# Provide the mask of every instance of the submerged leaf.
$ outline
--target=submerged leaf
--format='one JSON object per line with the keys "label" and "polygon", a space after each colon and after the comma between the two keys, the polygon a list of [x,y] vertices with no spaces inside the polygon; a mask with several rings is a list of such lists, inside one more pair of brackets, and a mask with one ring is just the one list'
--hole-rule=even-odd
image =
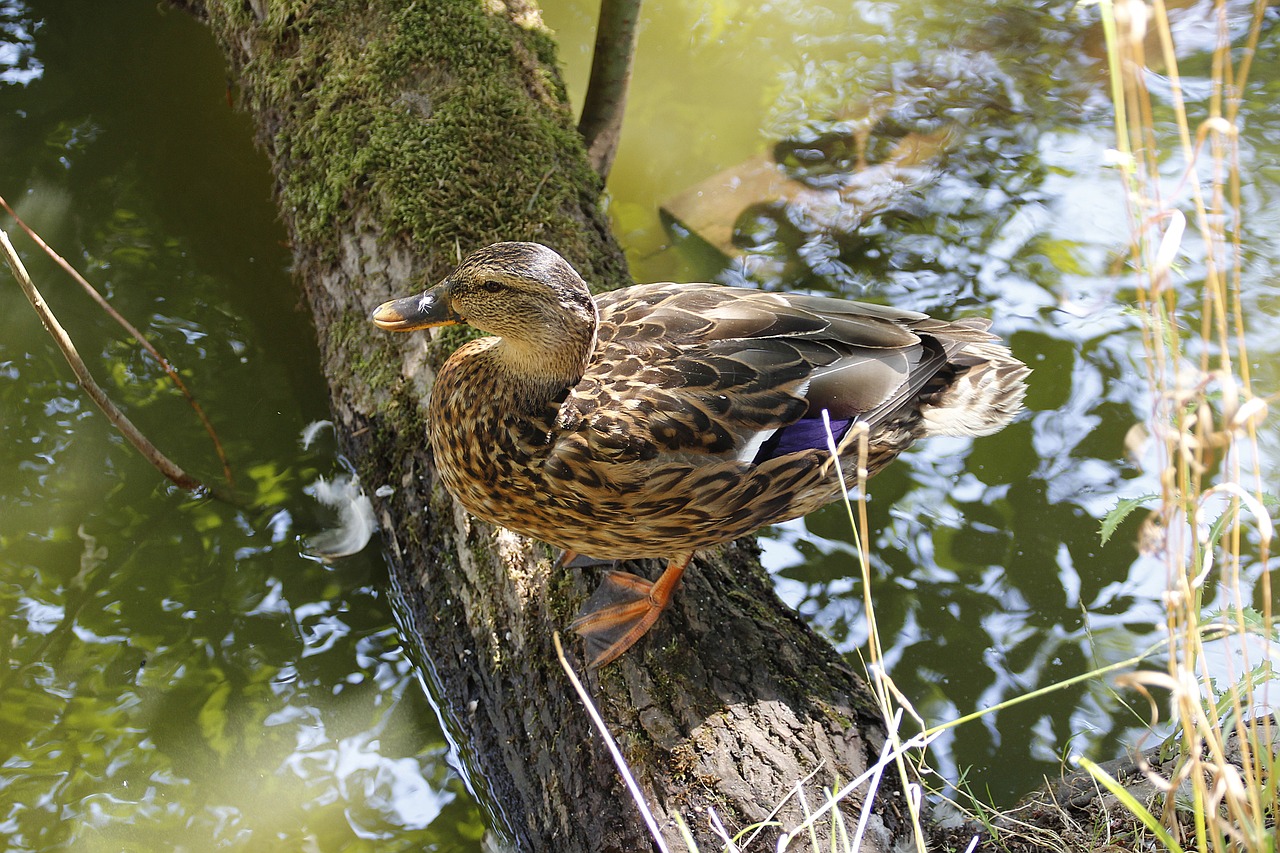
{"label": "submerged leaf", "polygon": [[225,758],[230,754],[232,743],[228,728],[228,702],[232,688],[230,682],[224,679],[215,686],[197,714],[198,725],[207,745],[218,755]]}

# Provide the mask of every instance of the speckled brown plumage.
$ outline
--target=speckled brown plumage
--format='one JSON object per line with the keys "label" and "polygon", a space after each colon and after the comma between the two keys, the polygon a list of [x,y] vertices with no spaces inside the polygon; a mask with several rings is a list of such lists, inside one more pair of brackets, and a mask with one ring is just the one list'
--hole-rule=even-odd
{"label": "speckled brown plumage", "polygon": [[[570,551],[603,559],[666,557],[681,569],[693,552],[809,512],[841,496],[856,476],[856,423],[868,429],[869,473],[874,474],[918,438],[932,434],[984,435],[1002,428],[1020,409],[1027,369],[975,319],[948,323],[918,313],[819,296],[771,293],[706,284],[648,284],[603,294],[593,301],[580,277],[558,254],[536,243],[500,243],[473,253],[448,279],[422,295],[382,305],[374,322],[394,331],[465,321],[494,335],[465,344],[447,361],[436,379],[429,408],[430,438],[444,483],[470,513]],[[834,426],[847,483],[837,482],[821,422],[823,409]],[[630,608],[662,609],[642,580],[635,592],[605,596]]]}

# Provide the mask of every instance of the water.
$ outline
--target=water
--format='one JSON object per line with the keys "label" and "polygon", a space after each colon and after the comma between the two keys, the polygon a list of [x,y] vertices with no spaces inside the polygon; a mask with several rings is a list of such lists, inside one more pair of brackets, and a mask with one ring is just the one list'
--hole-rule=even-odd
{"label": "water", "polygon": [[[7,850],[213,849],[481,849],[485,819],[448,762],[449,748],[395,632],[377,547],[327,565],[304,556],[300,539],[332,525],[335,514],[312,498],[316,479],[346,473],[327,431],[307,450],[298,436],[328,411],[311,330],[288,271],[289,255],[248,121],[229,107],[221,58],[199,25],[148,3],[0,2],[0,192],[147,333],[180,370],[215,423],[241,489],[258,496],[252,511],[191,499],[163,485],[86,401],[16,288],[0,287],[0,640],[9,662],[0,690],[0,835]],[[1113,264],[1128,239],[1119,178],[1106,164],[1112,137],[1089,10],[798,2],[705,5],[649,0],[623,143],[611,179],[610,211],[638,280],[702,279],[827,290],[953,316],[984,314],[1034,369],[1026,418],[992,438],[922,444],[877,478],[870,491],[875,606],[893,679],[931,723],[969,712],[1146,648],[1159,629],[1163,575],[1135,554],[1136,516],[1104,548],[1097,525],[1116,498],[1154,491],[1151,473],[1125,457],[1124,434],[1147,411],[1137,322],[1125,309],[1135,283]],[[716,173],[776,147],[817,188],[838,180],[859,103],[892,91],[869,152],[882,159],[906,132],[951,134],[943,168],[885,193],[850,235],[831,228],[828,216],[762,205],[743,214],[733,261],[664,226],[657,207]],[[1057,770],[1068,750],[1109,759],[1135,737],[1137,720],[1101,680],[967,724],[930,756],[945,779],[967,778],[997,802],[1007,802]],[[205,434],[155,366],[24,241],[16,239],[35,277],[99,379],[175,460],[213,480],[221,469]],[[782,595],[856,662],[864,643],[862,592],[841,507],[769,531],[764,556]],[[1279,127],[1266,90],[1278,78],[1275,12],[1256,60],[1244,146],[1250,178],[1247,275],[1256,383],[1275,388],[1275,246]],[[575,94],[586,80],[595,2],[547,2]],[[1190,54],[1184,75],[1207,74],[1204,54]],[[1262,437],[1269,460],[1278,448],[1274,429]],[[1204,272],[1189,261],[1181,273],[1193,282]]]}
{"label": "water", "polygon": [[[1125,435],[1149,414],[1139,321],[1130,310],[1137,283],[1118,262],[1128,249],[1129,221],[1111,149],[1115,144],[1096,8],[1062,4],[779,2],[744,10],[732,4],[647,3],[624,137],[610,182],[612,214],[638,280],[713,280],[772,288],[809,288],[890,303],[945,316],[984,315],[1033,369],[1025,417],[997,435],[974,441],[932,440],[908,452],[869,485],[873,596],[889,674],[930,724],[949,720],[1139,653],[1162,636],[1164,573],[1160,562],[1137,557],[1137,512],[1104,547],[1099,522],[1120,498],[1160,491],[1152,470],[1126,455]],[[1142,738],[1146,702],[1099,678],[970,723],[932,749],[929,762],[948,781],[966,778],[977,795],[1005,804],[1058,773],[1070,752],[1107,760]],[[871,125],[866,160],[880,163],[911,133],[949,137],[928,174],[870,181],[858,190],[863,212],[843,232],[821,206],[749,206],[735,220],[736,250],[728,262],[693,235],[665,229],[653,210],[708,178],[762,153],[775,152],[814,188],[835,186],[857,156],[849,131]],[[1247,174],[1245,299],[1255,386],[1266,394],[1277,363],[1275,267],[1278,121],[1267,97],[1278,81],[1278,15],[1272,9],[1253,66],[1242,145]],[[867,656],[863,593],[845,509],[835,506],[766,534],[764,559],[784,596],[856,663]],[[595,3],[567,2],[550,7],[546,19],[562,38],[571,92],[585,86]],[[1193,9],[1176,12],[1184,86],[1204,96],[1215,30]],[[1192,292],[1205,273],[1190,237],[1179,275]],[[1252,9],[1232,5],[1231,32],[1242,38]],[[1274,471],[1277,433],[1273,424],[1262,438],[1265,462]],[[1165,168],[1172,197],[1184,165],[1172,159]],[[1260,607],[1256,562],[1244,582]],[[1194,329],[1199,307],[1188,297],[1184,321]]]}
{"label": "water", "polygon": [[[449,749],[398,638],[385,596],[386,570],[375,547],[329,566],[303,556],[299,538],[328,528],[336,516],[306,493],[318,478],[345,474],[329,431],[305,451],[298,441],[305,425],[328,414],[310,323],[290,276],[285,234],[272,209],[269,173],[246,118],[229,108],[221,58],[206,31],[182,14],[135,3],[5,3],[3,13],[28,22],[41,72],[24,84],[0,85],[0,192],[171,358],[215,424],[241,490],[258,498],[251,511],[189,498],[165,486],[88,403],[7,272],[0,294],[0,640],[7,662],[0,695],[0,844],[6,850],[318,849],[477,850],[485,830],[480,811],[446,761]],[[14,235],[35,278],[99,380],[169,455],[203,477],[219,479],[221,468],[197,420],[155,367],[59,273]]]}

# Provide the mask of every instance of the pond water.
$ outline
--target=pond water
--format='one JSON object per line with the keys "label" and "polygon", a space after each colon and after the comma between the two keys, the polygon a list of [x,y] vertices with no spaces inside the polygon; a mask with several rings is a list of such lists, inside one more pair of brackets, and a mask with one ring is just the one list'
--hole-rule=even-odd
{"label": "pond water", "polygon": [[[240,489],[259,500],[252,512],[194,500],[165,486],[87,401],[6,270],[0,295],[0,640],[6,660],[0,705],[0,846],[6,850],[413,849],[476,850],[486,828],[481,811],[447,763],[449,747],[402,647],[385,595],[387,572],[376,547],[328,565],[303,557],[298,539],[334,524],[334,514],[309,495],[318,479],[345,476],[329,430],[302,448],[303,427],[329,415],[313,332],[289,272],[290,256],[272,201],[269,172],[246,117],[229,108],[223,62],[209,34],[186,15],[142,2],[0,3],[4,30],[23,54],[15,70],[12,47],[0,55],[0,191],[29,223],[79,268],[173,361],[216,427]],[[160,447],[187,468],[215,481],[222,469],[200,424],[160,373],[67,279],[14,234],[34,277],[98,378]]]}
{"label": "pond water", "polygon": [[[328,431],[304,448],[302,430],[328,413],[310,322],[294,287],[264,157],[252,148],[249,121],[229,107],[222,60],[201,26],[148,0],[70,3],[0,0],[0,192],[173,360],[216,426],[240,488],[259,497],[254,511],[192,500],[164,485],[83,397],[16,286],[0,286],[0,639],[8,662],[0,686],[0,841],[5,849],[482,849],[486,816],[450,764],[450,747],[396,632],[378,548],[326,564],[305,556],[302,542],[336,520],[315,498],[318,481],[347,475]],[[1125,456],[1125,433],[1149,411],[1131,278],[1118,263],[1129,238],[1120,177],[1107,165],[1113,141],[1093,9],[976,3],[648,2],[623,141],[610,183],[610,211],[638,280],[709,280],[825,290],[950,316],[986,315],[1034,370],[1025,418],[992,438],[925,442],[870,485],[874,600],[891,676],[929,722],[943,721],[1139,652],[1161,634],[1163,569],[1136,554],[1136,515],[1103,547],[1098,523],[1117,500],[1158,490],[1151,473]],[[929,760],[948,781],[967,778],[979,794],[1005,804],[1058,770],[1067,751],[1108,759],[1138,737],[1140,721],[1106,681],[1095,681],[981,719],[938,745]],[[165,451],[209,479],[221,470],[206,435],[159,370],[26,241],[13,235],[36,280],[98,377]],[[1275,388],[1280,310],[1276,294],[1280,118],[1271,106],[1280,72],[1280,15],[1270,12],[1253,70],[1242,140],[1247,177],[1245,286],[1256,387]],[[818,206],[755,204],[740,212],[729,259],[682,225],[700,214],[678,198],[721,172],[773,152],[815,191],[838,190],[855,157],[849,131],[866,126],[870,162],[892,158],[904,139],[930,140],[937,154],[908,180],[866,182],[858,219]],[[782,595],[856,663],[865,644],[861,586],[843,508],[768,531],[764,557]],[[575,99],[586,80],[596,0],[547,0]],[[1203,92],[1212,40],[1187,16],[1184,81]],[[1193,254],[1178,272],[1193,285],[1205,272]],[[1275,427],[1262,437],[1266,462],[1276,459]]]}

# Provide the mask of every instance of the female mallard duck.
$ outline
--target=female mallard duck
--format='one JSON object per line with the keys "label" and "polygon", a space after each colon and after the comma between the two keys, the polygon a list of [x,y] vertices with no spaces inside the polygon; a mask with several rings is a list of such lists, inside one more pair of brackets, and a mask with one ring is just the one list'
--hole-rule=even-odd
{"label": "female mallard duck", "polygon": [[[765,525],[804,515],[839,497],[857,481],[859,425],[865,425],[868,445],[867,474],[874,474],[920,436],[991,434],[1008,423],[1020,408],[1028,369],[989,333],[987,320],[940,321],[920,313],[820,296],[772,293],[703,283],[638,285],[592,297],[578,273],[557,252],[536,243],[510,242],[491,245],[470,255],[446,280],[419,295],[383,303],[372,321],[385,330],[404,331],[465,322],[492,335],[462,345],[438,372],[429,407],[429,435],[443,483],[470,513],[574,553],[615,560],[664,556],[669,564],[655,583],[625,572],[612,571],[572,627],[586,638],[592,667],[609,663],[637,641],[660,616],[694,552],[750,533]],[[843,464],[845,482],[838,481],[828,445],[827,421]]]}

